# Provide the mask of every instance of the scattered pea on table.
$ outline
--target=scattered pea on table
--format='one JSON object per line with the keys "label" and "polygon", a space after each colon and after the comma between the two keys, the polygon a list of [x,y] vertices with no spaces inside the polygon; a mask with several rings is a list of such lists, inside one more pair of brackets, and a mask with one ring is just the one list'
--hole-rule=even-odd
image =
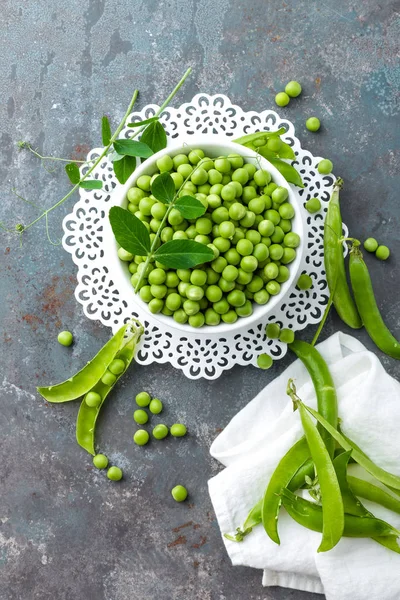
{"label": "scattered pea on table", "polygon": [[145,410],[139,409],[140,410],[135,410],[133,416],[135,422],[142,425],[146,423],[147,423],[149,417]]}
{"label": "scattered pea on table", "polygon": [[280,107],[284,107],[288,105],[290,101],[290,99],[289,95],[285,92],[280,92],[276,94],[275,99],[275,103]]}
{"label": "scattered pea on table", "polygon": [[113,481],[117,481],[121,480],[123,476],[123,472],[122,471],[119,467],[113,466],[108,469],[107,474],[108,479],[109,479]]}
{"label": "scattered pea on table", "polygon": [[312,198],[311,198],[305,203],[305,207],[308,212],[312,214],[318,212],[321,208],[321,203],[319,199],[315,197],[314,197]]}
{"label": "scattered pea on table", "polygon": [[57,339],[60,344],[67,347],[71,345],[73,342],[73,335],[71,332],[67,331],[63,331],[58,334],[58,335]]}
{"label": "scattered pea on table", "polygon": [[187,499],[188,494],[187,490],[184,486],[180,485],[176,485],[171,491],[172,496],[175,501],[178,502],[182,502]]}
{"label": "scattered pea on table", "polygon": [[141,429],[136,431],[133,437],[134,443],[140,446],[146,445],[148,442],[150,437],[148,432],[145,430]]}
{"label": "scattered pea on table", "polygon": [[98,454],[93,457],[93,463],[95,467],[99,469],[103,469],[107,467],[109,462],[107,457],[103,454]]}
{"label": "scattered pea on table", "polygon": [[135,400],[136,400],[136,404],[141,407],[146,407],[150,404],[151,400],[151,398],[149,394],[148,393],[143,391],[137,394]]}
{"label": "scattered pea on table", "polygon": [[326,175],[331,173],[333,169],[333,162],[328,159],[322,159],[319,163],[317,167],[319,173],[322,174]]}
{"label": "scattered pea on table", "polygon": [[159,424],[154,427],[152,432],[154,437],[154,438],[159,440],[163,439],[168,435],[169,431],[167,426],[163,424]]}
{"label": "scattered pea on table", "polygon": [[379,245],[377,249],[376,248],[375,256],[380,260],[386,260],[388,259],[390,255],[390,251],[388,247],[384,245]]}
{"label": "scattered pea on table", "polygon": [[307,290],[311,288],[313,284],[313,281],[311,277],[307,274],[304,273],[299,276],[296,286],[301,290]]}
{"label": "scattered pea on table", "polygon": [[187,431],[187,429],[185,425],[181,424],[173,424],[170,429],[170,432],[173,437],[182,437],[186,435]]}
{"label": "scattered pea on table", "polygon": [[280,333],[279,340],[284,343],[289,344],[293,343],[294,339],[295,339],[295,335],[293,331],[289,329],[282,329]]}
{"label": "scattered pea on table", "polygon": [[286,84],[285,89],[285,93],[292,98],[298,97],[301,93],[302,92],[302,88],[299,82],[295,81],[291,81]]}
{"label": "scattered pea on table", "polygon": [[319,119],[316,117],[311,117],[306,120],[306,127],[309,131],[313,132],[317,132],[320,128],[321,124]]}
{"label": "scattered pea on table", "polygon": [[371,237],[365,240],[363,245],[366,251],[373,253],[377,250],[378,246],[378,244],[377,240]]}
{"label": "scattered pea on table", "polygon": [[273,360],[271,356],[265,353],[258,355],[257,359],[257,363],[258,367],[264,370],[269,369],[272,365],[273,364]]}
{"label": "scattered pea on table", "polygon": [[268,338],[273,339],[278,339],[280,334],[281,329],[278,323],[269,323],[266,327],[266,334]]}
{"label": "scattered pea on table", "polygon": [[155,398],[151,400],[149,405],[149,409],[152,414],[158,414],[162,412],[163,406],[162,402],[159,399]]}

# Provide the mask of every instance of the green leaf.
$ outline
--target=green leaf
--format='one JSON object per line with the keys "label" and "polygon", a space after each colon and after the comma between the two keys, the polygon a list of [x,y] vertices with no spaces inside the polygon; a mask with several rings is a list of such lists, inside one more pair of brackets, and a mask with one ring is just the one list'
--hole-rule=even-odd
{"label": "green leaf", "polygon": [[129,127],[134,128],[147,125],[154,122],[158,120],[159,117],[155,116],[154,116],[150,118],[142,121],[138,121],[133,123],[129,123],[128,126]]}
{"label": "green leaf", "polygon": [[157,250],[154,255],[156,259],[165,266],[169,268],[180,269],[190,268],[203,263],[208,262],[214,259],[214,252],[207,246],[192,240],[172,240],[161,245]]}
{"label": "green leaf", "polygon": [[95,189],[100,189],[102,188],[103,182],[102,181],[98,179],[93,179],[95,180],[85,180],[79,183],[79,185],[81,188],[90,190]]}
{"label": "green leaf", "polygon": [[296,169],[291,165],[277,158],[267,158],[278,170],[282,174],[286,181],[295,185],[299,187],[304,188],[304,184],[303,183],[300,175]]}
{"label": "green leaf", "polygon": [[150,157],[153,153],[150,147],[146,144],[142,142],[137,141],[128,139],[119,139],[114,142],[114,148],[117,153],[121,155],[125,155],[137,157],[146,158]]}
{"label": "green leaf", "polygon": [[102,142],[104,146],[106,146],[110,143],[112,135],[109,120],[107,116],[103,116],[101,126],[102,124]]}
{"label": "green leaf", "polygon": [[124,184],[136,168],[136,158],[129,156],[124,156],[116,155],[120,158],[113,158],[113,169],[119,183]]}
{"label": "green leaf", "polygon": [[176,201],[174,206],[179,210],[182,216],[186,219],[195,219],[203,215],[206,211],[206,209],[202,203],[197,199],[193,197],[189,196],[182,196]]}
{"label": "green leaf", "polygon": [[176,194],[175,185],[173,180],[169,173],[165,172],[156,177],[153,181],[151,185],[151,192],[154,197],[158,200],[165,204],[168,204],[172,202]]}
{"label": "green leaf", "polygon": [[143,223],[135,216],[128,211],[120,207],[112,207],[109,212],[109,219],[115,238],[119,245],[127,251],[135,255],[146,256],[149,254],[151,245],[149,233]]}
{"label": "green leaf", "polygon": [[167,138],[166,133],[164,127],[157,121],[150,124],[143,132],[141,136],[140,141],[148,145],[153,151],[155,153],[163,149],[167,146]]}
{"label": "green leaf", "polygon": [[79,169],[76,163],[69,163],[65,166],[65,170],[71,183],[75,185],[79,182],[81,177]]}

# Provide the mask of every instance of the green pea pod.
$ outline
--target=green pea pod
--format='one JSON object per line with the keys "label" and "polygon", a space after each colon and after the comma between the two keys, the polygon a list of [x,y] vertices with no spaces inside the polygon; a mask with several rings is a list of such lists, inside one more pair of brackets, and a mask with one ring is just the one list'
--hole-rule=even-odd
{"label": "green pea pod", "polygon": [[[349,438],[344,436],[340,433],[321,415],[316,411],[310,407],[303,405],[306,410],[321,424],[344,449],[348,451],[352,450],[352,458],[369,473],[382,483],[396,490],[400,490],[400,477],[392,474],[379,467],[368,458],[366,454],[359,450],[359,449]],[[298,404],[302,403],[298,400]]]}
{"label": "green pea pod", "polygon": [[304,406],[296,395],[296,391],[292,380],[289,380],[288,389],[288,393],[291,397],[295,406],[299,411],[302,424],[310,452],[314,463],[318,478],[322,499],[323,512],[322,539],[317,552],[323,552],[328,551],[334,547],[340,540],[343,534],[344,522],[344,510],[340,487],[331,458],[324,441],[315,425]]}
{"label": "green pea pod", "polygon": [[[101,403],[96,407],[91,407],[87,405],[85,399],[82,400],[77,417],[76,426],[76,437],[78,444],[88,452],[93,455],[95,454],[95,429],[98,416],[106,398],[115,385],[116,382],[111,386],[106,385],[100,379],[90,391],[98,393],[101,398]],[[117,381],[128,368],[134,356],[136,346],[142,333],[142,327],[129,332],[129,336],[124,340],[124,345],[114,358],[123,360],[125,364],[125,370],[118,376]]]}
{"label": "green pea pod", "polygon": [[275,137],[279,137],[286,132],[283,127],[276,131],[263,131],[257,132],[243,136],[232,141],[241,145],[245,145],[252,144],[255,140],[260,139],[264,139],[267,141],[268,138]]}
{"label": "green pea pod", "polygon": [[348,476],[349,486],[354,494],[372,502],[374,502],[399,514],[400,514],[400,501],[384,490],[364,480],[352,476]]}
{"label": "green pea pod", "polygon": [[78,373],[62,383],[53,386],[43,387],[38,387],[37,390],[47,401],[54,403],[60,403],[74,400],[82,396],[92,389],[95,384],[99,381],[104,374],[108,366],[114,358],[121,346],[126,331],[128,326],[124,325],[117,332],[103,347],[94,358],[85,365]]}
{"label": "green pea pod", "polygon": [[338,242],[342,236],[342,221],[339,200],[339,191],[342,185],[343,181],[339,178],[335,184],[333,192],[329,203],[324,226],[324,258],[327,282],[330,292],[333,293],[333,303],[338,314],[343,321],[350,327],[357,329],[362,327],[362,322],[351,294],[347,281],[344,260],[342,245]]}
{"label": "green pea pod", "polygon": [[[289,347],[303,363],[311,377],[316,392],[318,408],[318,411],[336,430],[338,421],[338,417],[337,396],[333,380],[328,367],[325,361],[317,350],[310,344],[296,339]],[[318,429],[332,458],[335,448],[335,442],[331,435],[320,425]]]}
{"label": "green pea pod", "polygon": [[384,322],[377,306],[371,280],[368,269],[363,259],[363,256],[359,248],[359,242],[355,241],[350,253],[350,258],[349,267],[351,283],[357,307],[367,331],[369,335],[376,345],[386,354],[396,359],[400,359],[400,343],[391,333]]}
{"label": "green pea pod", "polygon": [[[324,523],[323,511],[323,507],[302,498],[294,494],[289,490],[285,488],[281,492],[282,501],[283,505],[290,516],[299,524],[313,531],[322,532]],[[372,538],[384,536],[398,536],[399,532],[385,521],[372,517],[364,517],[345,514],[343,521],[343,536],[348,537],[361,537]]]}
{"label": "green pea pod", "polygon": [[281,504],[281,500],[279,495],[280,491],[283,487],[287,487],[297,470],[299,465],[303,465],[310,458],[310,451],[305,437],[302,437],[299,441],[295,443],[283,457],[280,461],[273,474],[267,487],[263,498],[261,515],[264,528],[271,540],[280,545],[280,541],[277,528],[279,508]]}

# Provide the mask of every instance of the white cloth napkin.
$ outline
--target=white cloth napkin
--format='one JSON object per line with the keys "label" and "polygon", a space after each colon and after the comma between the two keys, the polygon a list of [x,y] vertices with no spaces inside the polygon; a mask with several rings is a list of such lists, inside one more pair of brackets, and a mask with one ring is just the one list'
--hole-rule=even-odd
{"label": "white cloth napkin", "polygon": [[[400,556],[368,539],[343,538],[334,549],[326,553],[316,553],[322,535],[308,530],[295,523],[281,508],[279,519],[280,546],[273,543],[259,524],[240,544],[223,539],[233,565],[242,565],[263,569],[263,585],[288,587],[326,595],[327,600],[400,600]],[[250,509],[261,498],[272,473],[282,456],[303,434],[298,412],[293,412],[291,399],[285,394],[288,378],[294,378],[299,397],[307,404],[316,408],[316,397],[310,377],[300,361],[296,360],[241,411],[232,420],[211,446],[211,455],[227,467],[209,481],[209,490],[221,533],[231,533],[243,523]],[[390,472],[400,475],[400,384],[386,373],[377,357],[354,338],[340,332],[318,345],[318,349],[328,364],[337,390],[342,430],[366,452],[373,461]],[[400,529],[400,516],[373,503],[362,501],[376,515]],[[350,470],[368,480],[368,475],[356,465],[351,465]]]}

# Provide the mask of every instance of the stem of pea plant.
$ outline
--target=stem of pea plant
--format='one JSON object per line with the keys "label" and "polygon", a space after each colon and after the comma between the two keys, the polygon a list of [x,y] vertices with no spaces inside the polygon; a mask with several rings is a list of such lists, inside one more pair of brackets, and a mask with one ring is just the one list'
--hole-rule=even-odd
{"label": "stem of pea plant", "polygon": [[135,103],[138,96],[138,90],[135,90],[126,112],[122,120],[113,135],[109,143],[95,162],[82,177],[79,183],[76,184],[61,200],[45,211],[37,218],[26,226],[24,228],[24,232],[43,218],[46,217],[49,213],[62,204],[79,188],[79,184],[87,178],[94,170],[107,154],[111,146],[118,136],[124,126],[127,119]]}
{"label": "stem of pea plant", "polygon": [[[71,162],[71,159],[66,159],[57,157],[49,156],[43,156],[38,152],[32,148],[32,147],[29,143],[23,142],[19,142],[18,145],[21,148],[25,148],[27,149],[37,157],[41,160],[47,160],[64,162],[69,163]],[[93,160],[91,161],[79,160],[75,160],[72,162],[83,164],[85,164],[89,162],[93,162]]]}
{"label": "stem of pea plant", "polygon": [[[161,105],[159,109],[156,112],[154,116],[158,117],[162,112],[169,104],[179,90],[182,86],[187,78],[191,74],[192,70],[190,66],[181,78],[181,79],[166,99]],[[146,126],[144,126],[136,129],[136,130],[131,137],[131,139],[135,138],[140,133],[144,130]]]}

